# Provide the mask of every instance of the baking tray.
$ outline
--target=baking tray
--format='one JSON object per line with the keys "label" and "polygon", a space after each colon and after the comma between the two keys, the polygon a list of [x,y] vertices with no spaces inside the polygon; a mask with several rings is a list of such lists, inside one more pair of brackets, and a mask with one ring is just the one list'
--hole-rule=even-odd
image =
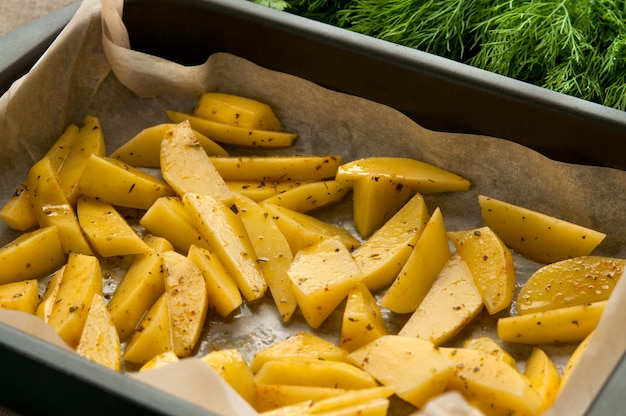
{"label": "baking tray", "polygon": [[[424,127],[436,130],[483,134],[505,138],[523,144],[558,160],[626,169],[626,113],[540,88],[431,55],[239,0],[127,0],[123,14],[133,48],[184,64],[200,64],[213,52],[230,52],[268,68],[292,74],[332,89],[360,96],[398,109]],[[207,413],[181,400],[138,383],[126,376],[109,371],[65,351],[46,344],[5,325],[0,325],[0,368],[4,369],[0,389],[0,403],[23,414],[59,413],[64,414],[156,414],[189,415]],[[4,92],[13,81],[28,71],[71,17],[80,4],[75,3],[0,38],[0,92]],[[626,387],[626,363],[622,360],[589,411],[589,415],[619,414],[626,401],[621,393]]]}

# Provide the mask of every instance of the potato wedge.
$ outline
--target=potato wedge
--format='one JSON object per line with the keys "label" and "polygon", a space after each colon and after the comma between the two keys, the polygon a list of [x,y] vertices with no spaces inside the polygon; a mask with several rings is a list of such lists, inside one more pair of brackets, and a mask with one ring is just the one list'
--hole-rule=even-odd
{"label": "potato wedge", "polygon": [[607,237],[604,233],[550,216],[533,210],[481,195],[478,199],[484,224],[492,229],[501,238],[504,243],[518,253],[538,262],[545,263],[551,263],[575,257],[589,255]]}
{"label": "potato wedge", "polygon": [[79,223],[90,244],[97,253],[103,257],[120,256],[138,254],[145,254],[150,252],[150,248],[119,213],[114,206],[106,202],[83,196],[79,196],[77,202],[76,211]]}
{"label": "potato wedge", "polygon": [[490,314],[494,314],[510,306],[514,295],[516,279],[515,265],[510,251],[489,227],[481,227],[474,229],[448,232],[448,235],[454,244],[457,251],[466,262],[473,276],[477,287],[482,297],[487,310]]}
{"label": "potato wedge", "polygon": [[62,275],[60,284],[49,319],[48,323],[70,347],[75,348],[79,342],[93,297],[97,294],[102,294],[102,273],[100,264],[97,258],[93,256],[75,253],[70,253],[69,258]]}
{"label": "potato wedge", "polygon": [[389,405],[387,398],[393,394],[393,390],[384,386],[379,386],[370,388],[354,390],[349,390],[339,395],[320,400],[311,405],[310,412],[314,414],[333,415],[337,416],[342,415],[364,415],[372,416],[377,415],[384,416]]}
{"label": "potato wedge", "polygon": [[270,384],[259,384],[256,388],[256,401],[254,405],[255,410],[261,413],[308,401],[315,402],[331,397],[337,396],[348,391],[348,390],[329,387],[305,386],[278,384],[274,385]]}
{"label": "potato wedge", "polygon": [[[117,206],[147,210],[159,198],[165,196],[175,196],[174,190],[165,182],[136,168],[112,158],[91,155],[86,162],[84,169],[78,181],[79,192],[86,196],[107,202]],[[104,182],[102,178],[108,178]]]}
{"label": "potato wedge", "polygon": [[29,190],[29,198],[41,227],[53,226],[57,228],[63,249],[67,253],[73,252],[89,255],[94,254],[84,235],[73,207],[67,197],[50,159],[44,158],[32,166],[28,174],[26,182]]}
{"label": "potato wedge", "polygon": [[450,377],[447,389],[459,391],[469,400],[478,400],[496,408],[504,408],[521,414],[536,415],[541,405],[541,400],[538,394],[533,388],[530,381],[519,371],[492,355],[479,350],[460,348],[439,348],[443,353],[448,355],[453,363],[454,371],[452,377]]}
{"label": "potato wedge", "polygon": [[[47,226],[20,235],[0,249],[0,284],[3,284],[40,277],[62,266],[66,262],[66,257],[58,231],[55,226]],[[38,261],[31,261],[34,257]]]}
{"label": "potato wedge", "polygon": [[503,348],[498,343],[488,336],[478,336],[480,337],[472,338],[468,339],[463,342],[463,348],[477,349],[492,355],[510,365],[513,367],[517,368],[516,359]]}
{"label": "potato wedge", "polygon": [[121,349],[120,340],[115,325],[107,308],[104,297],[100,294],[94,294],[85,323],[76,351],[81,356],[89,360],[102,365],[115,371],[119,371],[121,364]]}
{"label": "potato wedge", "polygon": [[434,345],[441,345],[450,340],[471,322],[483,309],[483,303],[482,298],[475,284],[474,279],[465,261],[458,254],[453,256],[444,266],[441,272],[436,278],[427,294],[415,311],[397,334],[404,336],[412,336],[431,341]]}
{"label": "potato wedge", "polygon": [[524,375],[528,378],[531,383],[533,388],[538,394],[541,400],[541,405],[539,409],[540,414],[552,406],[559,390],[560,382],[560,374],[558,369],[554,363],[542,348],[534,347],[524,369]]}
{"label": "potato wedge", "polygon": [[413,195],[416,192],[410,188],[396,181],[395,178],[384,178],[374,175],[370,175],[351,183],[353,191],[353,219],[356,227],[362,238],[367,238],[391,218]]}
{"label": "potato wedge", "polygon": [[120,339],[124,340],[131,336],[134,330],[146,312],[165,291],[163,263],[160,253],[174,249],[166,239],[148,235],[144,239],[146,244],[150,249],[149,253],[139,254],[134,257],[131,264],[127,270],[108,304],[108,308],[118,332]]}
{"label": "potato wedge", "polygon": [[165,290],[169,313],[173,351],[180,357],[189,356],[199,340],[206,318],[208,303],[208,296],[204,277],[198,266],[185,256],[174,251],[165,251],[160,253],[163,260],[163,266],[165,277]]}
{"label": "potato wedge", "polygon": [[370,291],[375,291],[386,287],[392,283],[409,257],[429,218],[429,213],[423,198],[420,194],[416,194],[388,221],[359,247],[353,253],[353,257],[364,275],[363,281]]}
{"label": "potato wedge", "polygon": [[281,384],[307,386],[328,387],[343,389],[362,389],[376,387],[377,383],[368,373],[353,365],[344,362],[297,359],[270,360],[264,364],[255,375],[256,384]]}
{"label": "potato wedge", "polygon": [[234,192],[247,196],[256,202],[260,202],[264,200],[275,196],[283,192],[293,189],[297,187],[315,181],[272,181],[232,180],[226,180],[227,186]]}
{"label": "potato wedge", "polygon": [[317,181],[334,178],[342,159],[340,155],[296,155],[292,156],[255,156],[211,157],[211,161],[224,180],[277,182],[292,181]]}
{"label": "potato wedge", "polygon": [[337,181],[331,180],[317,181],[294,187],[272,197],[267,198],[262,202],[272,204],[290,209],[299,212],[305,213],[312,210],[341,201],[349,192],[351,187]]}
{"label": "potato wedge", "polygon": [[518,315],[543,311],[605,300],[607,300],[626,268],[626,259],[597,256],[581,256],[546,265],[535,272],[523,285],[518,294],[516,303]]}
{"label": "potato wedge", "polygon": [[268,213],[261,205],[242,195],[234,195],[234,201],[238,215],[241,219],[257,256],[263,276],[267,284],[283,322],[288,322],[297,307],[297,302],[287,271],[293,259],[291,249],[287,240],[276,223]]}
{"label": "potato wedge", "polygon": [[339,346],[349,351],[353,351],[373,341],[381,336],[389,334],[389,330],[378,305],[376,299],[370,292],[364,284],[360,283],[348,293],[347,300],[342,320]]}
{"label": "potato wedge", "polygon": [[266,210],[283,234],[287,241],[294,256],[298,251],[312,246],[327,238],[331,238],[338,237],[347,248],[352,251],[362,243],[348,231],[345,229],[326,222],[308,214],[302,213],[283,207],[267,203],[261,202],[262,207]]}
{"label": "potato wedge", "polygon": [[582,341],[597,325],[608,301],[600,301],[592,303],[521,315],[499,318],[497,324],[497,331],[499,338],[505,341],[529,344],[541,344],[560,343]]}
{"label": "potato wedge", "polygon": [[124,353],[124,360],[131,363],[144,365],[156,356],[170,351],[173,352],[173,345],[171,335],[171,328],[167,295],[164,293],[154,304],[148,311],[137,327],[126,347]]}
{"label": "potato wedge", "polygon": [[250,129],[263,130],[283,131],[284,127],[268,104],[249,98],[231,94],[216,92],[203,93],[198,101],[193,112],[194,116],[217,122]]}
{"label": "potato wedge", "polygon": [[261,148],[282,148],[291,146],[298,136],[296,133],[243,128],[208,120],[188,114],[176,111],[168,110],[167,115],[172,122],[177,123],[188,121],[193,129],[200,132],[205,135],[220,143],[244,147]]}
{"label": "potato wedge", "polygon": [[256,254],[241,218],[222,202],[208,195],[187,193],[182,198],[183,204],[192,222],[203,236],[209,243],[211,250],[215,252],[238,286],[245,299],[249,301],[260,299],[265,293],[267,289],[267,284],[263,276]]}
{"label": "potato wedge", "polygon": [[[160,168],[160,151],[161,143],[167,131],[176,126],[172,123],[164,123],[148,127],[142,130],[110,154],[110,157],[128,164],[135,167]],[[217,143],[206,136],[196,131],[193,131],[195,138],[208,155],[217,156],[228,156],[228,152]]]}
{"label": "potato wedge", "polygon": [[232,198],[232,193],[213,165],[205,151],[200,145],[188,123],[182,122],[166,132],[160,148],[160,160],[161,172],[164,179],[176,192],[180,196],[188,192],[205,194],[228,203]]}
{"label": "potato wedge", "polygon": [[348,352],[344,349],[339,347],[331,342],[309,332],[301,331],[285,339],[276,342],[256,352],[250,364],[250,368],[254,373],[258,372],[262,365],[268,361],[280,359],[315,359],[325,361],[339,361],[348,363]]}
{"label": "potato wedge", "polygon": [[180,361],[179,357],[172,351],[167,351],[156,355],[151,359],[139,368],[138,372],[141,372],[165,366],[166,365]]}
{"label": "potato wedge", "polygon": [[450,248],[443,218],[440,209],[436,208],[419,237],[411,253],[398,275],[381,300],[382,306],[396,313],[414,313],[431,288],[435,280],[450,258]]}
{"label": "potato wedge", "polygon": [[139,222],[148,232],[162,237],[170,241],[176,250],[182,253],[187,253],[192,245],[196,245],[200,247],[208,249],[210,246],[208,242],[200,233],[197,228],[192,222],[179,197],[165,196],[156,200],[144,214],[141,218]]}
{"label": "potato wedge", "polygon": [[306,322],[313,328],[318,328],[322,323],[346,297],[352,288],[356,286],[362,279],[362,274],[345,245],[338,237],[323,239],[317,244],[297,252],[288,270],[288,275],[291,280],[298,304]]}
{"label": "potato wedge", "polygon": [[254,407],[256,400],[256,385],[254,376],[241,352],[235,349],[220,350],[212,351],[200,358],[200,360],[208,365],[221,377],[247,402]]}
{"label": "potato wedge", "polygon": [[209,309],[213,309],[222,316],[227,316],[243,304],[242,296],[236,283],[228,273],[217,255],[212,250],[194,245],[190,246],[187,257],[198,266],[204,277],[207,290]]}
{"label": "potato wedge", "polygon": [[557,391],[557,396],[563,389],[566,384],[571,378],[582,357],[585,352],[594,333],[594,331],[592,331],[578,344],[568,360],[562,372],[562,374],[558,392]]}
{"label": "potato wedge", "polygon": [[37,307],[39,300],[39,289],[37,279],[31,279],[10,283],[0,285],[0,308],[5,309],[16,310],[32,314],[36,314]]}
{"label": "potato wedge", "polygon": [[444,192],[463,191],[468,190],[471,185],[470,181],[458,175],[428,163],[410,158],[394,157],[369,157],[345,163],[339,167],[336,177],[337,181],[353,182],[365,177],[371,176],[392,180],[423,194]]}
{"label": "potato wedge", "polygon": [[[453,368],[452,360],[431,342],[417,338],[392,335],[385,335],[349,354],[350,359],[384,385],[390,388],[401,398],[417,407],[422,407],[431,398],[443,392],[452,376]],[[411,377],[406,376],[411,373]]]}
{"label": "potato wedge", "polygon": [[65,264],[54,273],[53,273],[48,282],[45,290],[37,305],[36,315],[45,322],[47,322],[50,316],[55,303],[63,273],[65,269]]}

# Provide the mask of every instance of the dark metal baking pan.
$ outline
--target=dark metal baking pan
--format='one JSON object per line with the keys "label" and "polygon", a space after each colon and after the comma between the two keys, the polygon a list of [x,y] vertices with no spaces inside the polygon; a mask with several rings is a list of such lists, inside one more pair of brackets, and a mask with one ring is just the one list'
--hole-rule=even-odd
{"label": "dark metal baking pan", "polygon": [[[298,76],[332,89],[360,96],[398,109],[426,128],[497,136],[523,144],[558,160],[626,169],[626,113],[553,92],[447,60],[240,0],[127,0],[123,14],[133,48],[186,64],[200,64],[213,52],[231,52],[266,67]],[[200,410],[185,402],[135,382],[128,377],[110,372],[4,325],[0,325],[0,367],[4,370],[0,390],[0,403],[25,414],[201,414]],[[27,72],[67,22],[79,5],[75,3],[0,38],[0,92],[4,92],[14,80]],[[626,404],[626,398],[621,393],[626,383],[626,365],[623,360],[587,414],[593,415],[618,414]]]}

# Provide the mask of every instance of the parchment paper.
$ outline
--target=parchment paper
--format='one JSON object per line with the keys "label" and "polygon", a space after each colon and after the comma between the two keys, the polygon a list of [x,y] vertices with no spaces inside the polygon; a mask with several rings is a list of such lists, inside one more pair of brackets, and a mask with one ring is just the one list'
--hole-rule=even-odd
{"label": "parchment paper", "polygon": [[[4,203],[24,179],[30,166],[41,157],[69,123],[81,124],[86,114],[96,115],[101,122],[109,153],[144,128],[167,121],[165,110],[191,111],[199,95],[206,91],[222,91],[258,99],[271,105],[288,130],[300,135],[295,147],[271,153],[306,154],[340,153],[345,160],[369,156],[404,156],[416,158],[445,168],[472,180],[471,191],[425,197],[429,210],[440,207],[449,230],[481,226],[477,195],[483,194],[533,209],[604,232],[608,235],[595,254],[626,257],[626,172],[605,168],[570,165],[550,160],[535,152],[509,141],[483,136],[434,132],[423,128],[395,110],[363,99],[331,91],[292,76],[267,70],[243,59],[227,54],[213,54],[204,65],[187,67],[132,50],[121,17],[123,2],[116,0],[84,0],[75,17],[33,69],[0,98],[0,169],[4,179],[0,185],[0,203]],[[586,377],[574,377],[548,414],[555,415],[581,415],[625,350],[626,336],[618,327],[625,318],[622,303],[626,290],[620,281],[578,371]],[[296,318],[289,325],[282,324],[269,301],[246,306],[229,320],[210,322],[208,333],[200,344],[198,356],[214,348],[239,347],[249,359],[256,349],[308,327]],[[176,384],[184,390],[186,380],[192,385],[206,385],[205,394],[197,398],[200,405],[210,409],[215,400],[210,387],[214,382],[228,390],[215,376],[199,383],[187,375],[201,376],[202,370],[190,372],[189,367],[199,363],[192,359],[170,366],[167,373],[181,371],[176,383],[167,383],[168,377],[152,377],[145,381],[171,392]],[[345,204],[337,209],[321,211],[320,216],[351,228],[348,208]],[[516,256],[519,285],[539,266]],[[319,329],[322,335],[332,339],[338,336],[338,317],[336,313]],[[546,351],[556,358],[561,367],[574,346],[546,346]],[[493,333],[494,317],[480,318],[470,333]],[[221,414],[250,414],[250,407],[234,398],[231,410],[212,409]],[[1,224],[0,243],[4,244],[18,235]],[[509,345],[518,359],[528,352],[528,348]]]}

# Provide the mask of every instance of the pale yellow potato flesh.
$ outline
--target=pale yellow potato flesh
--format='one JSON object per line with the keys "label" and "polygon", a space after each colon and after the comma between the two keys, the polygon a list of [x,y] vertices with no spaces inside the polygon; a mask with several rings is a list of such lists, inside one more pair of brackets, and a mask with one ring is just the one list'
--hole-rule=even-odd
{"label": "pale yellow potato flesh", "polygon": [[5,309],[16,310],[31,314],[36,314],[37,306],[39,302],[39,289],[37,279],[30,279],[17,282],[8,283],[0,285],[0,308]]}
{"label": "pale yellow potato flesh", "polygon": [[263,413],[281,408],[309,401],[313,402],[317,402],[327,398],[338,396],[348,390],[329,387],[303,386],[279,384],[258,384],[256,387],[256,400],[254,407],[257,412]]}
{"label": "pale yellow potato flesh", "polygon": [[299,212],[305,213],[313,210],[319,208],[339,202],[349,194],[351,187],[343,183],[331,180],[313,182],[300,185],[263,200],[263,202],[283,207]]}
{"label": "pale yellow potato flesh", "polygon": [[174,353],[171,335],[171,328],[167,295],[164,292],[145,315],[140,322],[127,345],[124,352],[124,360],[130,363],[144,365],[156,356],[170,351]]}
{"label": "pale yellow potato flesh", "polygon": [[247,196],[256,202],[260,202],[267,199],[275,196],[281,193],[292,189],[304,184],[312,182],[310,181],[267,181],[245,180],[226,180],[226,184],[233,192]]}
{"label": "pale yellow potato flesh", "polygon": [[47,323],[50,316],[56,300],[56,296],[58,292],[60,283],[65,269],[65,264],[53,273],[48,282],[45,290],[37,306],[36,315]]}
{"label": "pale yellow potato flesh", "polygon": [[107,308],[104,297],[100,294],[95,294],[92,301],[79,342],[76,348],[76,352],[82,357],[111,369],[115,371],[119,371],[121,366],[121,347],[120,340],[115,325]]}
{"label": "pale yellow potato flesh", "polygon": [[201,95],[193,111],[193,115],[205,119],[234,126],[251,129],[281,131],[285,129],[271,108],[268,104],[253,99],[232,94],[213,92],[209,92]]}
{"label": "pale yellow potato flesh", "polygon": [[353,351],[384,335],[388,335],[390,333],[379,306],[376,299],[370,292],[364,284],[360,283],[348,293],[345,307],[342,319],[339,346],[349,351]]}
{"label": "pale yellow potato flesh", "polygon": [[624,272],[626,265],[626,259],[597,256],[581,256],[549,264],[535,271],[523,285],[518,293],[516,305],[518,314],[524,314],[607,300]]}
{"label": "pale yellow potato flesh", "polygon": [[578,345],[574,351],[569,358],[564,368],[562,373],[561,380],[557,394],[562,391],[566,384],[571,378],[575,372],[578,365],[589,344],[594,333],[592,330]]}
{"label": "pale yellow potato flesh", "polygon": [[200,360],[208,365],[242,397],[247,402],[254,407],[256,400],[256,385],[254,376],[241,352],[236,349],[223,349],[225,350],[212,351],[200,358]]}
{"label": "pale yellow potato flesh", "polygon": [[589,255],[605,238],[607,234],[585,227],[536,211],[482,195],[478,198],[484,224],[492,229],[502,240],[509,247],[518,253],[538,262],[547,264],[575,257]]}
{"label": "pale yellow potato flesh", "polygon": [[534,347],[526,363],[524,374],[530,381],[534,390],[537,392],[541,400],[541,405],[538,412],[542,413],[552,406],[555,400],[560,387],[561,378],[559,370],[555,364],[546,353],[544,350],[538,347]]}
{"label": "pale yellow potato flesh", "polygon": [[270,182],[317,181],[334,178],[338,168],[342,162],[342,157],[338,155],[294,155],[292,156],[241,156],[219,157],[210,157],[211,161],[221,176],[227,181],[261,181]]}
{"label": "pale yellow potato flesh", "polygon": [[488,336],[479,336],[479,337],[467,339],[463,343],[463,348],[476,349],[492,355],[510,365],[516,368],[517,364],[515,358],[493,339]]}
{"label": "pale yellow potato flesh", "polygon": [[445,227],[443,216],[440,209],[436,208],[425,226],[410,255],[392,284],[387,290],[381,301],[382,306],[396,313],[413,313],[430,291],[433,283],[450,258],[450,249]]}
{"label": "pale yellow potato flesh", "polygon": [[138,372],[141,372],[165,366],[169,364],[174,363],[180,361],[179,357],[171,350],[156,355],[151,359],[139,368]]}

